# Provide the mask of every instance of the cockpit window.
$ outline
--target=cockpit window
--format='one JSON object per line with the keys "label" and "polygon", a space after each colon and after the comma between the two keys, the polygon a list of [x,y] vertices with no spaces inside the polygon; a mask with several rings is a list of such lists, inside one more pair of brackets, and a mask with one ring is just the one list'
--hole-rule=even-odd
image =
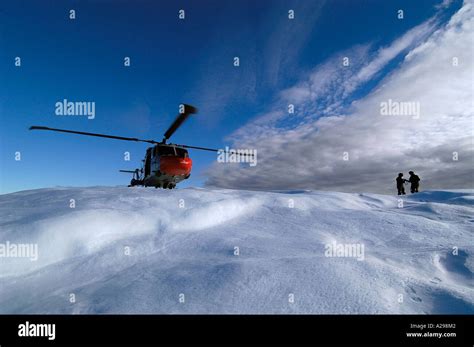
{"label": "cockpit window", "polygon": [[181,148],[172,146],[157,146],[155,150],[155,154],[162,156],[176,156],[184,158],[188,157],[188,153],[186,149]]}
{"label": "cockpit window", "polygon": [[180,148],[176,148],[177,156],[179,157],[186,158],[188,154],[187,150]]}

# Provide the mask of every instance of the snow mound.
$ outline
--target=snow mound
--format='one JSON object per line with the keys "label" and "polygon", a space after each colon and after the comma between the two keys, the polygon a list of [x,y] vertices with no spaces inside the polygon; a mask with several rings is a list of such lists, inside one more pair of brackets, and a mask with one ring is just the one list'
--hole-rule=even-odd
{"label": "snow mound", "polygon": [[[190,188],[170,191],[141,188],[92,187],[88,188],[56,188],[25,191],[0,196],[0,313],[469,313],[474,314],[473,257],[474,190],[428,191],[406,197],[314,191],[264,192]],[[16,257],[5,250],[13,245],[37,245],[37,256]]]}

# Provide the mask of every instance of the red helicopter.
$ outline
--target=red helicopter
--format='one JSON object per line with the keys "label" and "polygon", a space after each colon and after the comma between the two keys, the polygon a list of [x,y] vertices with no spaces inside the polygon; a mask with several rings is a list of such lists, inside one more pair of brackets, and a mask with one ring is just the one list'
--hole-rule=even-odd
{"label": "red helicopter", "polygon": [[[46,130],[67,133],[108,138],[129,141],[144,142],[153,144],[155,146],[147,148],[145,157],[142,168],[133,171],[129,170],[120,170],[120,172],[132,173],[133,177],[129,186],[151,186],[157,188],[165,188],[174,189],[178,183],[190,177],[192,166],[192,160],[189,156],[187,149],[194,149],[217,152],[226,152],[216,149],[184,145],[171,144],[166,142],[191,114],[197,113],[197,109],[191,105],[180,104],[180,113],[165,133],[162,141],[147,140],[109,135],[76,131],[52,128],[41,126],[31,126],[29,130]],[[230,153],[240,155],[236,152],[228,152]]]}

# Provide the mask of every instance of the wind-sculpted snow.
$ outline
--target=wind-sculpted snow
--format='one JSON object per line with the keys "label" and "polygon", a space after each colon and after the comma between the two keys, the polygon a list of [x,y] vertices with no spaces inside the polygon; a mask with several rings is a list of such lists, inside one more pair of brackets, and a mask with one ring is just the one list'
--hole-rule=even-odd
{"label": "wind-sculpted snow", "polygon": [[[0,245],[37,244],[37,259],[9,255],[0,257],[0,313],[470,313],[474,313],[473,259],[474,191],[428,191],[403,198],[402,206],[397,196],[303,191],[279,192],[261,192],[226,190],[188,189],[169,191],[139,188],[50,188],[0,195]],[[328,248],[351,244],[358,253],[328,253]]]}

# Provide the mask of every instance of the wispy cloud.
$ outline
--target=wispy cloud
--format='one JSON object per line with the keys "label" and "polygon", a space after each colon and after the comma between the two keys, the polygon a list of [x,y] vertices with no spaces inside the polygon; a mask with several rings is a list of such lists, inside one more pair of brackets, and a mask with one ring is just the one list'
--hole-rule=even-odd
{"label": "wispy cloud", "polygon": [[449,7],[453,2],[455,0],[442,0],[440,3],[435,6],[437,9],[441,9]]}
{"label": "wispy cloud", "polygon": [[[421,173],[424,188],[449,188],[472,187],[472,168],[473,160],[472,137],[473,95],[472,84],[473,62],[472,51],[465,48],[472,46],[473,5],[467,2],[443,27],[434,17],[414,28],[388,46],[374,51],[368,46],[359,46],[352,49],[354,64],[349,68],[341,66],[338,56],[317,67],[307,79],[284,91],[268,113],[261,115],[231,136],[235,146],[257,148],[259,152],[258,166],[251,168],[217,164],[210,170],[207,184],[228,187],[264,189],[303,188],[387,192],[393,189],[393,181],[396,173],[412,169]],[[415,119],[409,116],[381,116],[380,103],[389,100],[418,102],[421,108],[420,118]],[[353,100],[352,94],[383,71],[386,65],[402,54],[404,58],[399,66],[386,75],[372,92],[357,100]],[[299,110],[297,116],[288,114],[285,107],[291,99]],[[290,122],[291,126],[285,126],[289,116],[302,121]],[[348,160],[344,160],[344,153],[348,154]]]}
{"label": "wispy cloud", "polygon": [[[250,2],[248,12],[250,17],[244,26],[239,22],[229,28],[233,31],[227,32],[222,32],[222,28],[227,26],[219,21],[215,22],[211,37],[207,38],[203,43],[208,54],[199,62],[200,70],[196,83],[187,99],[200,106],[200,112],[206,115],[205,120],[213,123],[218,122],[229,106],[239,103],[255,102],[261,90],[271,91],[280,86],[281,82],[286,80],[298,66],[298,57],[310,36],[316,24],[325,1],[293,0],[291,6],[299,20],[288,20],[288,2],[274,0],[272,5],[257,15],[255,11],[255,5]],[[240,57],[240,67],[234,69],[232,65],[234,56]],[[221,9],[230,13],[235,9],[232,5]],[[221,21],[232,21],[227,17],[222,17]]]}
{"label": "wispy cloud", "polygon": [[369,63],[364,66],[346,83],[344,85],[345,90],[344,95],[346,97],[363,83],[368,81],[372,78],[391,61],[405,51],[421,41],[427,38],[428,35],[433,32],[436,24],[435,18],[433,18],[413,28],[396,40],[389,46],[380,48],[373,59]]}

